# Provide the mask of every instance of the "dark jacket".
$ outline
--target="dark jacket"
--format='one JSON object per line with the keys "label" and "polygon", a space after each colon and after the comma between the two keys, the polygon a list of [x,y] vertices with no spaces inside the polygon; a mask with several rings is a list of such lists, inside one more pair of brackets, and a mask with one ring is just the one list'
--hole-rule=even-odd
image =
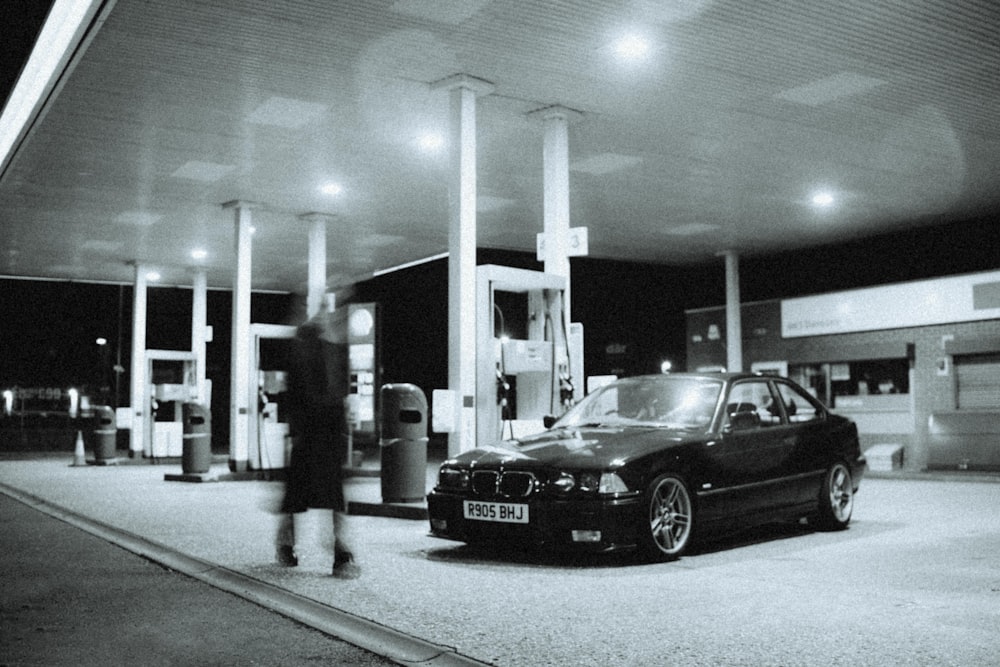
{"label": "dark jacket", "polygon": [[346,427],[343,403],[348,391],[347,347],[345,343],[335,343],[328,340],[320,326],[312,321],[300,326],[292,343],[288,373],[289,425],[292,442],[292,450],[282,511],[292,513],[304,511],[309,508],[321,508],[341,511],[345,509],[342,480],[342,468],[346,461]]}

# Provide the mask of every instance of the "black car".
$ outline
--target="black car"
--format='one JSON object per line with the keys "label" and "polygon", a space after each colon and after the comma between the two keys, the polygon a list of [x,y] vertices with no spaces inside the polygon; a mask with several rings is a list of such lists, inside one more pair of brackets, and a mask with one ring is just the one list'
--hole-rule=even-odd
{"label": "black car", "polygon": [[479,447],[443,462],[436,487],[427,497],[432,535],[471,543],[496,542],[517,546],[542,545],[599,551],[635,548],[658,560],[680,558],[696,536],[715,530],[741,528],[768,521],[806,517],[820,529],[844,529],[850,521],[854,496],[865,467],[855,423],[828,410],[800,386],[782,377],[721,373],[677,373],[619,379],[591,393],[539,435]]}

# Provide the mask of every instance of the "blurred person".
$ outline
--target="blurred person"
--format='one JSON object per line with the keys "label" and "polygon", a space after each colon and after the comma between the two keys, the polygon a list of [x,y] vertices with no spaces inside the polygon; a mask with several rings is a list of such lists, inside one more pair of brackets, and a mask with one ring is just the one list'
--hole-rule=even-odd
{"label": "blurred person", "polygon": [[345,404],[349,388],[346,319],[347,307],[336,308],[329,303],[324,299],[317,314],[298,327],[292,341],[288,373],[288,419],[292,445],[285,492],[280,511],[282,515],[276,539],[278,563],[292,567],[299,564],[295,549],[294,515],[312,508],[332,510],[334,535],[332,576],[348,579],[360,576],[348,534],[343,468],[346,463],[347,452]]}

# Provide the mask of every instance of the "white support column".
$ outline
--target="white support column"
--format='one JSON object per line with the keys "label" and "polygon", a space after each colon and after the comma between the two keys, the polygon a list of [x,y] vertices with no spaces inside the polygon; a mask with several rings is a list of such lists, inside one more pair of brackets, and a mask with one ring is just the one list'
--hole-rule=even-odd
{"label": "white support column", "polygon": [[450,146],[449,221],[449,388],[456,396],[457,405],[455,410],[457,429],[449,435],[448,453],[452,455],[474,448],[476,444],[476,258],[477,236],[476,201],[476,97],[492,93],[493,86],[488,82],[465,75],[456,75],[439,82],[433,87],[450,91]]}
{"label": "white support column", "polygon": [[315,213],[300,215],[300,219],[309,223],[308,252],[307,320],[318,313],[325,295],[327,286],[327,222],[333,217],[327,214]]}
{"label": "white support column", "polygon": [[146,267],[139,263],[134,263],[134,280],[132,326],[130,407],[132,416],[129,446],[130,457],[140,456],[147,438],[146,428],[147,422],[146,418],[151,406],[147,404],[145,386],[147,381],[146,365],[147,282]]}
{"label": "white support column", "polygon": [[251,373],[250,326],[252,248],[251,219],[251,203],[239,201],[225,203],[222,208],[234,210],[236,263],[234,270],[232,302],[232,320],[230,406],[230,439],[229,468],[235,472],[242,472],[247,469],[249,456],[249,398]]}
{"label": "white support column", "polygon": [[728,250],[723,253],[725,259],[726,285],[726,332],[727,370],[733,372],[739,372],[743,370],[742,336],[739,278],[739,265],[738,256],[733,250]]}
{"label": "white support column", "polygon": [[543,228],[545,239],[544,271],[567,279],[564,295],[563,311],[567,326],[570,321],[570,267],[568,246],[570,231],[569,172],[568,127],[570,120],[580,117],[580,113],[564,107],[552,106],[531,113],[542,119],[544,127],[543,164]]}
{"label": "white support column", "polygon": [[204,270],[198,270],[194,273],[192,304],[192,329],[191,337],[192,353],[195,358],[195,380],[197,391],[196,401],[206,407],[210,408],[207,392],[206,374],[207,354],[206,350],[207,328],[207,278]]}

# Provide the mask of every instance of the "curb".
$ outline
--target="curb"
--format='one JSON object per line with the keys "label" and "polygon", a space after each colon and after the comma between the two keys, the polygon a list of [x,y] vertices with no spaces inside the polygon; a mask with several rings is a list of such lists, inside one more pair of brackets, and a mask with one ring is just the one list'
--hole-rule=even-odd
{"label": "curb", "polygon": [[426,665],[430,667],[483,667],[491,664],[458,653],[451,647],[438,645],[283,589],[213,563],[189,556],[161,544],[86,517],[53,503],[0,482],[0,491],[24,504],[161,565],[228,592],[325,633],[404,665]]}

